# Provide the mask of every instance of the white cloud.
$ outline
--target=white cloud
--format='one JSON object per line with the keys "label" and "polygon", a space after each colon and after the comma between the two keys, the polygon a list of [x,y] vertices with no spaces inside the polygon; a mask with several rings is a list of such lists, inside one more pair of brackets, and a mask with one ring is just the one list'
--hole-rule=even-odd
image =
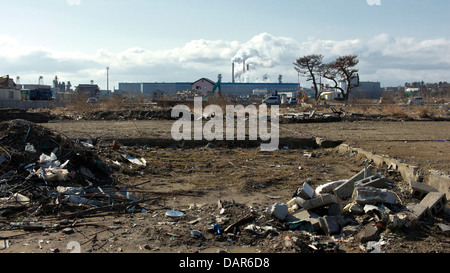
{"label": "white cloud", "polygon": [[[191,41],[180,47],[164,50],[154,51],[138,47],[130,48],[118,53],[100,49],[93,54],[78,52],[59,52],[22,45],[16,40],[7,36],[0,36],[0,61],[3,69],[0,73],[18,76],[29,81],[38,81],[36,75],[43,75],[49,82],[56,74],[61,80],[70,81],[74,84],[87,83],[92,80],[106,88],[106,67],[110,66],[110,80],[116,82],[193,81],[202,77],[209,77],[214,81],[219,73],[223,75],[223,81],[231,81],[231,62],[235,61],[235,75],[239,81],[264,81],[267,76],[269,82],[276,82],[279,75],[283,75],[283,82],[297,82],[297,75],[292,64],[297,58],[310,54],[324,54],[326,62],[340,55],[355,54],[359,56],[360,62],[358,66],[361,80],[379,81],[384,85],[393,85],[414,81],[432,82],[437,81],[450,81],[448,72],[450,68],[450,41],[444,38],[425,40],[409,37],[394,37],[384,34],[376,36],[366,41],[360,39],[346,40],[329,40],[311,39],[301,42],[289,37],[279,37],[266,33],[261,33],[246,42],[201,39]],[[238,65],[245,59],[251,70],[243,73],[242,66]],[[302,80],[305,85],[309,84]]]}

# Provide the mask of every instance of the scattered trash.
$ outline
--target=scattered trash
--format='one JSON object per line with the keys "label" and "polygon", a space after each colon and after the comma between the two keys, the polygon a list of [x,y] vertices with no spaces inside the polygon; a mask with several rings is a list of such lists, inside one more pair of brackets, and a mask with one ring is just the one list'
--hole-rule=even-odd
{"label": "scattered trash", "polygon": [[310,221],[304,220],[299,220],[297,221],[291,222],[287,222],[285,223],[285,227],[290,230],[302,230],[310,232],[313,232],[314,230],[314,229]]}
{"label": "scattered trash", "polygon": [[134,157],[129,156],[125,156],[126,159],[132,163],[140,166],[146,166],[146,160],[144,158],[138,159]]}
{"label": "scattered trash", "polygon": [[213,230],[219,235],[222,235],[222,231],[219,225],[218,224],[214,224],[213,226]]}
{"label": "scattered trash", "polygon": [[250,224],[245,227],[244,230],[258,235],[263,236],[267,235],[269,233],[277,233],[277,229],[271,226],[263,226],[265,227],[258,226],[254,224]]}
{"label": "scattered trash", "polygon": [[168,217],[175,218],[179,218],[185,215],[184,214],[184,213],[180,211],[175,211],[171,210],[173,211],[167,211],[165,215]]}
{"label": "scattered trash", "polygon": [[200,238],[202,237],[202,233],[198,230],[192,230],[191,232],[191,236],[195,237],[196,238]]}
{"label": "scattered trash", "polygon": [[36,150],[32,144],[28,143],[27,143],[25,147],[25,151],[28,152],[32,153],[36,153]]}

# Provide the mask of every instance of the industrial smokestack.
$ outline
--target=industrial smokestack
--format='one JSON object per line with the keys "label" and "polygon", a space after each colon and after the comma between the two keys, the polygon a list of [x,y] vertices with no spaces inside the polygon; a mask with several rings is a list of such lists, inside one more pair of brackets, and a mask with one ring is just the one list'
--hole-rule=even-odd
{"label": "industrial smokestack", "polygon": [[243,72],[245,72],[245,59],[243,62]]}
{"label": "industrial smokestack", "polygon": [[234,62],[232,62],[232,83],[235,83],[234,68]]}

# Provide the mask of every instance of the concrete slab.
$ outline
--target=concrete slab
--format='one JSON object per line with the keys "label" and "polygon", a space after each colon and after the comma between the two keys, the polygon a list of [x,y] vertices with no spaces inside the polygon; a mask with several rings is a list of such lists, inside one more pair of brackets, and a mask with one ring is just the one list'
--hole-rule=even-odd
{"label": "concrete slab", "polygon": [[336,234],[340,234],[342,226],[344,226],[345,222],[344,217],[342,216],[324,216],[319,218],[319,221],[321,229],[328,235]]}
{"label": "concrete slab", "polygon": [[437,192],[439,191],[435,188],[429,185],[422,183],[414,181],[411,181],[410,183],[411,189],[411,193],[413,196],[414,197],[420,200],[421,200],[430,192]]}
{"label": "concrete slab", "polygon": [[431,213],[433,215],[437,214],[445,208],[447,201],[446,196],[444,193],[436,192],[429,192],[420,203],[420,205],[424,206],[429,208]]}
{"label": "concrete slab", "polygon": [[392,204],[396,203],[398,199],[397,195],[393,192],[386,189],[380,189],[368,186],[369,187],[359,187],[354,189],[353,198],[356,203],[363,205],[368,204],[383,203],[387,203]]}
{"label": "concrete slab", "polygon": [[360,187],[371,186],[377,188],[386,188],[387,184],[386,185],[386,181],[384,178],[380,173],[376,173],[376,174],[370,176],[355,182],[355,187]]}
{"label": "concrete slab", "polygon": [[356,174],[347,181],[342,184],[333,190],[337,197],[343,200],[344,200],[352,196],[354,189],[354,183],[371,175],[372,175],[372,170],[370,166],[366,167],[368,168],[365,168]]}
{"label": "concrete slab", "polygon": [[315,197],[315,192],[313,188],[306,182],[304,182],[302,186],[303,187],[298,188],[296,194],[296,196],[300,197],[306,200]]}
{"label": "concrete slab", "polygon": [[336,203],[338,203],[338,201],[334,195],[332,194],[324,194],[326,195],[321,195],[312,199],[308,200],[305,201],[302,205],[303,208],[308,210],[317,208],[324,207],[331,204]]}

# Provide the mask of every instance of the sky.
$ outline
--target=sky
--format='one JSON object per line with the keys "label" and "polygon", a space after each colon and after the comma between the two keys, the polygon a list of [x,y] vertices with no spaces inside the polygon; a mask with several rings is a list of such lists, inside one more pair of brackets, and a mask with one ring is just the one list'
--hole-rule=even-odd
{"label": "sky", "polygon": [[[420,81],[429,82],[450,81],[450,0],[235,0],[222,1],[212,0],[50,0],[2,0],[0,43],[0,75],[8,75],[15,79],[19,76],[21,84],[36,84],[42,75],[45,83],[50,86],[56,75],[61,83],[70,81],[73,86],[94,82],[102,89],[107,89],[107,66],[109,79],[109,89],[118,88],[118,82],[193,82],[204,77],[216,81],[220,73],[224,82],[232,82],[231,66],[235,63],[235,82],[277,82],[280,74],[283,82],[300,82],[302,86],[308,87],[312,84],[297,74],[292,63],[297,59],[308,54],[322,54],[326,63],[342,55],[357,55],[359,60],[358,68],[361,81],[378,81],[383,86],[398,86],[408,82]],[[243,60],[249,65],[249,71],[243,72]]]}

